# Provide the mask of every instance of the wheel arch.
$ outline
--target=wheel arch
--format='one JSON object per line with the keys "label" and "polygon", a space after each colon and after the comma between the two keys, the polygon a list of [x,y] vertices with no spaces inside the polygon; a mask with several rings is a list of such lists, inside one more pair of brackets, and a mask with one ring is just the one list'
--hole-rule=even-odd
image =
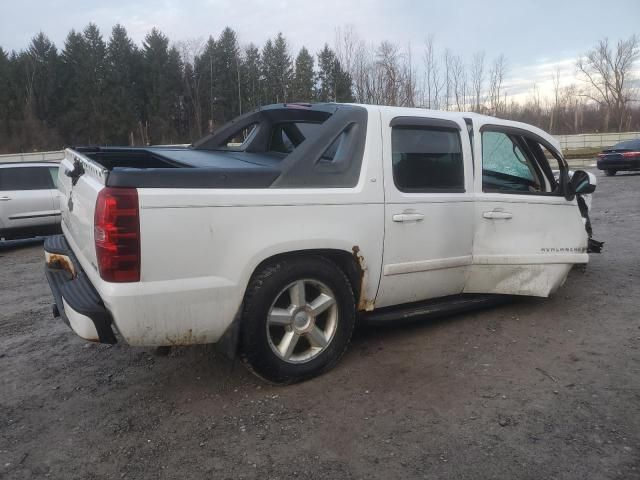
{"label": "wheel arch", "polygon": [[262,260],[253,270],[245,287],[245,293],[252,279],[256,274],[269,265],[273,264],[286,259],[291,259],[312,256],[317,256],[325,258],[333,262],[346,275],[350,282],[358,310],[366,310],[360,307],[369,304],[367,300],[362,298],[366,268],[363,264],[362,256],[360,255],[358,246],[354,246],[351,252],[345,250],[330,248],[304,249],[278,253],[270,256]]}

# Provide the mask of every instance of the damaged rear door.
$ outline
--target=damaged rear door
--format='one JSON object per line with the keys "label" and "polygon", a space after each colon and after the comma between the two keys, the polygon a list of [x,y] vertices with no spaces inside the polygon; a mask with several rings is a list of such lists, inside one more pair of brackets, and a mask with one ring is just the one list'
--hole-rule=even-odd
{"label": "damaged rear door", "polygon": [[[569,188],[566,181],[567,167],[558,150],[544,134],[508,125],[480,124],[474,139],[477,162],[475,166],[476,179],[475,230],[473,249],[473,262],[464,292],[547,296],[562,285],[573,264],[587,262],[587,237],[581,215],[574,196],[564,196]],[[552,167],[561,171],[560,182],[554,178]]]}

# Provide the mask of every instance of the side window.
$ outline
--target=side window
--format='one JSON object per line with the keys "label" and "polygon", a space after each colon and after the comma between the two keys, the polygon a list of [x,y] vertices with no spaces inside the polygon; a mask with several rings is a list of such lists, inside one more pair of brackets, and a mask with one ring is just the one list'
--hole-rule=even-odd
{"label": "side window", "polygon": [[242,147],[246,142],[249,138],[253,136],[257,129],[257,124],[253,123],[239,130],[233,134],[227,139],[225,143],[227,148],[238,149]]}
{"label": "side window", "polygon": [[558,181],[559,181],[561,166],[557,157],[558,153],[552,153],[546,146],[534,139],[528,139],[526,140],[530,149],[534,155],[541,170],[546,192],[555,194],[562,195],[561,189]]}
{"label": "side window", "polygon": [[49,174],[50,174],[53,186],[52,188],[57,188],[58,182],[58,168],[57,166],[55,167],[48,167]]}
{"label": "side window", "polygon": [[501,132],[486,131],[482,132],[482,154],[483,192],[539,192],[544,191],[534,162],[525,151],[523,140],[519,137]]}
{"label": "side window", "polygon": [[392,129],[392,152],[393,174],[395,185],[401,192],[464,192],[464,171],[460,135],[459,130],[437,127],[397,126]]}
{"label": "side window", "polygon": [[5,168],[1,169],[0,178],[0,191],[29,190],[37,190],[54,189],[54,184],[48,167],[16,167],[14,168]]}
{"label": "side window", "polygon": [[343,130],[340,134],[329,146],[323,153],[320,158],[320,161],[329,162],[333,162],[336,158],[336,156],[340,156],[342,150],[349,141],[352,129],[352,125]]}

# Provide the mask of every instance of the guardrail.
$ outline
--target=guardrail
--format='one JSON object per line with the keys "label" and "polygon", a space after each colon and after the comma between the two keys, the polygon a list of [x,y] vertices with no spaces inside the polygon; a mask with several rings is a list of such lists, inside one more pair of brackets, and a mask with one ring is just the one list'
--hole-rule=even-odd
{"label": "guardrail", "polygon": [[6,154],[0,155],[0,163],[30,162],[60,162],[64,157],[64,149],[59,151],[35,152],[24,153]]}

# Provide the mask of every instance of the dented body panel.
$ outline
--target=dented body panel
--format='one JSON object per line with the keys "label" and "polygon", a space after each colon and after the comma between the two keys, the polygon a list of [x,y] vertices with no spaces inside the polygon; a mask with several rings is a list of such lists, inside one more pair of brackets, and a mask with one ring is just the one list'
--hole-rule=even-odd
{"label": "dented body panel", "polygon": [[[347,253],[359,275],[357,310],[365,312],[384,307],[463,293],[493,293],[547,296],[561,286],[573,264],[589,261],[585,251],[587,238],[576,202],[560,196],[508,195],[482,192],[482,150],[479,129],[483,124],[502,124],[533,131],[552,143],[556,140],[531,126],[476,115],[390,107],[362,106],[367,109],[366,140],[359,179],[353,188],[138,188],[140,228],[141,271],[140,282],[112,283],[101,280],[96,264],[93,224],[96,197],[105,184],[105,170],[78,152],[69,151],[59,170],[63,231],[82,271],[86,274],[113,319],[113,325],[126,342],[133,345],[180,345],[218,342],[238,316],[250,278],[262,263],[282,254],[325,251]],[[453,122],[461,132],[461,153],[464,163],[464,191],[453,193],[408,193],[399,191],[392,180],[391,123],[397,117],[408,117]],[[73,168],[80,161],[86,171],[74,184],[65,172]],[[49,253],[46,260],[74,274],[74,266]],[[485,219],[486,212],[507,212],[512,215],[509,219]],[[474,137],[466,135],[468,120],[473,120]]]}

